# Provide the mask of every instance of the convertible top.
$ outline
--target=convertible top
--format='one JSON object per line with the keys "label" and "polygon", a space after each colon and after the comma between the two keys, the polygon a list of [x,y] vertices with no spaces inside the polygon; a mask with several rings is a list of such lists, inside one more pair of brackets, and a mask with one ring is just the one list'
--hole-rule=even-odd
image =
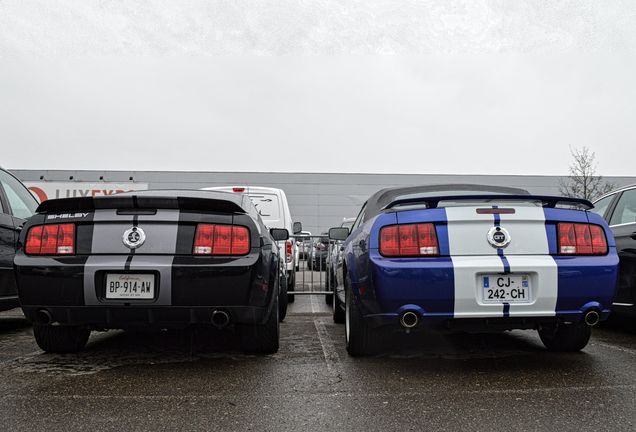
{"label": "convertible top", "polygon": [[502,198],[521,201],[525,200],[540,201],[544,207],[555,207],[561,203],[587,208],[593,208],[593,204],[583,199],[563,197],[531,195],[526,189],[485,185],[463,184],[448,184],[444,185],[435,185],[400,187],[386,188],[375,193],[367,200],[364,221],[368,220],[383,211],[403,205],[412,205],[423,204],[430,208],[437,207],[440,201],[459,200],[479,200],[490,201]]}

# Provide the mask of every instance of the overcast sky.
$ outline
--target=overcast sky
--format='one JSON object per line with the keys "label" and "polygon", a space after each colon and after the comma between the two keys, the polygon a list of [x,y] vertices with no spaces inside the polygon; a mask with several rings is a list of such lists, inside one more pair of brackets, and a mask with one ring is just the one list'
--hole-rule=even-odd
{"label": "overcast sky", "polygon": [[479,1],[316,0],[312,2],[272,1],[46,1],[2,0],[0,12],[0,165],[10,168],[244,171],[566,174],[570,147],[588,146],[596,153],[601,175],[636,175],[636,3],[632,1]]}

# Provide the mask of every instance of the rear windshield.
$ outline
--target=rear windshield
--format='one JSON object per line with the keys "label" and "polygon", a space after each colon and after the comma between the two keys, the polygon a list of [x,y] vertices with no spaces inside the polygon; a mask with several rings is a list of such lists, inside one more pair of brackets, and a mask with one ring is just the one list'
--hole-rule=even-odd
{"label": "rear windshield", "polygon": [[264,223],[270,228],[285,228],[278,196],[274,194],[262,193],[264,194],[249,194],[250,199],[256,208]]}

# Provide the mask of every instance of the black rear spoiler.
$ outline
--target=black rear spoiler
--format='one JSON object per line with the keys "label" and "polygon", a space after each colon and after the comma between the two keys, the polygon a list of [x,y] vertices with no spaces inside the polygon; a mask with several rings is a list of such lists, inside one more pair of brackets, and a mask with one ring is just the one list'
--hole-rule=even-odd
{"label": "black rear spoiler", "polygon": [[171,197],[127,195],[110,196],[65,198],[48,200],[41,203],[37,209],[37,213],[51,213],[68,212],[89,211],[105,209],[114,209],[118,210],[131,209],[170,209],[196,211],[206,211],[228,213],[247,213],[244,209],[235,202],[228,200],[209,198],[185,197],[175,196]]}
{"label": "black rear spoiler", "polygon": [[429,208],[437,208],[441,201],[511,201],[540,201],[543,207],[551,208],[555,208],[560,204],[579,207],[587,211],[595,207],[590,201],[579,198],[561,197],[555,196],[527,195],[483,194],[481,195],[463,195],[408,198],[395,200],[384,207],[384,211],[398,206],[424,204]]}

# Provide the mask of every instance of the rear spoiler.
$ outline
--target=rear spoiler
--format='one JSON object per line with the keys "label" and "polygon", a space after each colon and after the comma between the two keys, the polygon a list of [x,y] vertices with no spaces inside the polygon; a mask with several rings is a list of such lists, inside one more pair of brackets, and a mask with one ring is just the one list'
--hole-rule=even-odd
{"label": "rear spoiler", "polygon": [[531,195],[482,194],[480,195],[463,195],[408,198],[393,201],[383,208],[384,211],[402,205],[411,205],[424,204],[429,208],[437,208],[440,201],[510,201],[540,201],[543,207],[551,208],[555,208],[560,204],[579,207],[584,210],[588,210],[595,207],[590,201],[579,198],[561,197],[553,196]]}
{"label": "rear spoiler", "polygon": [[125,210],[142,209],[154,210],[159,209],[168,209],[230,213],[247,213],[244,209],[234,202],[227,200],[191,197],[172,197],[125,195],[114,195],[112,196],[65,198],[46,200],[37,207],[37,213],[49,213],[68,212],[89,211],[105,209]]}

